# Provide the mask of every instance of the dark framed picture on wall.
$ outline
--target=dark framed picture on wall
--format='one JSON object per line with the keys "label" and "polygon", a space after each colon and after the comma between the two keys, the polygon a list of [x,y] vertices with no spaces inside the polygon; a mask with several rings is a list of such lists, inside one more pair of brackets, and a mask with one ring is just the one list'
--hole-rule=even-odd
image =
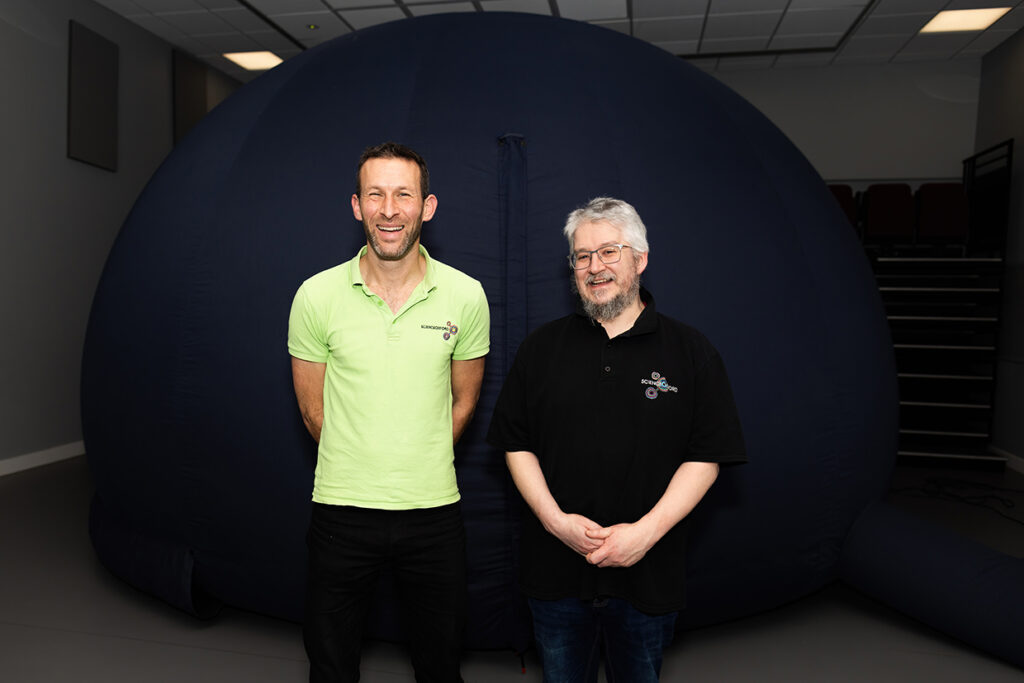
{"label": "dark framed picture on wall", "polygon": [[118,45],[75,21],[69,21],[68,77],[67,157],[111,171],[116,171],[118,162]]}

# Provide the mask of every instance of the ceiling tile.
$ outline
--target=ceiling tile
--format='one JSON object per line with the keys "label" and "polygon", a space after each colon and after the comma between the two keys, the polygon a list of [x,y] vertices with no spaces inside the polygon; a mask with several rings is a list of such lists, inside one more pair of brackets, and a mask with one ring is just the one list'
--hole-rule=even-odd
{"label": "ceiling tile", "polygon": [[481,0],[480,4],[482,9],[486,11],[518,12],[539,14],[551,16],[551,9],[548,0]]}
{"label": "ceiling tile", "polygon": [[[281,15],[274,15],[269,18],[285,31],[305,45],[312,46],[351,32],[349,28],[332,12],[327,11]],[[309,29],[308,25],[316,25],[317,29]]]}
{"label": "ceiling tile", "polygon": [[999,19],[989,30],[998,29],[998,30],[1011,29],[1016,30],[1024,27],[1024,5],[1020,5]]}
{"label": "ceiling tile", "polygon": [[194,0],[133,0],[135,4],[144,9],[153,13],[171,12],[180,11],[198,11],[206,9]]}
{"label": "ceiling tile", "polygon": [[147,12],[131,0],[95,0],[101,5],[123,16],[132,16],[138,14]]}
{"label": "ceiling tile", "polygon": [[[247,0],[244,6],[240,0],[95,0],[158,36],[192,54],[225,49],[269,49],[277,53],[298,50],[285,34],[310,47],[360,28],[403,18],[448,12],[515,11],[550,15],[553,5],[560,16],[642,38],[675,55],[758,52],[766,50],[812,50],[834,47],[868,6],[872,9],[839,53],[784,54],[773,62],[778,68],[835,63],[877,63],[960,57],[973,60],[999,45],[1024,26],[1024,0],[1006,0],[1016,8],[985,32],[920,37],[916,32],[941,8],[964,9],[991,5],[995,0]],[[724,69],[765,62],[760,54],[723,66],[713,57],[703,61]],[[259,18],[258,13],[268,15],[273,27]],[[631,7],[633,20],[625,18]]]}
{"label": "ceiling tile", "polygon": [[943,9],[948,0],[881,0],[878,4],[872,11],[872,15],[877,16],[888,14],[898,14],[921,13],[930,12],[934,13]]}
{"label": "ceiling tile", "polygon": [[856,59],[871,58],[877,61],[886,61],[898,52],[908,41],[908,37],[902,36],[869,36],[865,37],[853,36],[844,45],[835,61]]}
{"label": "ceiling tile", "polygon": [[1019,3],[1015,0],[950,0],[947,6],[944,7],[945,10],[982,9],[1013,6]]}
{"label": "ceiling tile", "polygon": [[775,64],[775,68],[792,68],[816,66],[824,66],[829,64],[835,55],[832,51],[825,53],[800,53],[782,54],[777,57]]}
{"label": "ceiling tile", "polygon": [[719,59],[717,70],[722,71],[751,70],[754,69],[768,69],[772,67],[776,59],[776,55],[765,55],[767,56],[737,57],[723,57]]}
{"label": "ceiling tile", "polygon": [[1016,34],[1016,30],[997,30],[989,29],[969,43],[961,50],[959,54],[984,54],[996,47],[1008,38]]}
{"label": "ceiling tile", "polygon": [[841,8],[839,9],[809,10],[791,10],[786,13],[778,29],[779,35],[795,35],[821,33],[846,33],[857,19],[860,14],[860,8]]}
{"label": "ceiling tile", "polygon": [[242,9],[246,11],[250,11],[245,8],[236,0],[196,0],[197,3],[210,10],[235,9]]}
{"label": "ceiling tile", "polygon": [[352,26],[356,30],[392,21],[407,18],[404,13],[399,7],[383,7],[379,8],[340,11],[339,15]]}
{"label": "ceiling tile", "polygon": [[936,53],[901,53],[894,56],[890,61],[893,63],[924,62],[929,61],[946,61],[950,59],[950,54],[940,52]]}
{"label": "ceiling tile", "polygon": [[966,46],[981,34],[975,32],[959,32],[955,33],[929,34],[919,34],[913,37],[904,47],[901,52],[931,54],[942,53],[950,55]]}
{"label": "ceiling tile", "polygon": [[334,36],[324,33],[316,35],[311,34],[298,39],[306,48],[313,48],[330,41],[338,37],[337,35]]}
{"label": "ceiling tile", "polygon": [[442,13],[463,12],[476,12],[476,9],[472,2],[460,2],[440,4],[432,4],[416,5],[406,4],[414,16],[422,16]]}
{"label": "ceiling tile", "polygon": [[276,31],[272,30],[271,31],[249,32],[247,35],[260,45],[264,49],[277,53],[280,51],[295,48],[294,44],[280,33]]}
{"label": "ceiling tile", "polygon": [[810,9],[815,10],[826,9],[855,8],[861,11],[870,4],[872,0],[792,0],[788,7],[789,10],[793,10]]}
{"label": "ceiling tile", "polygon": [[916,33],[934,17],[934,13],[921,13],[917,14],[884,15],[880,16],[873,15],[868,17],[858,28],[856,32],[857,36],[880,35],[902,35],[909,36]]}
{"label": "ceiling tile", "polygon": [[591,22],[592,25],[616,31],[628,35],[632,35],[631,23],[628,21],[599,21]]}
{"label": "ceiling tile", "polygon": [[200,56],[203,60],[224,72],[244,80],[249,80],[265,72],[257,71],[249,71],[244,69],[223,57],[220,53],[209,53]]}
{"label": "ceiling tile", "polygon": [[715,57],[705,58],[695,57],[691,57],[686,59],[688,63],[706,72],[713,72],[717,65],[719,58]]}
{"label": "ceiling tile", "polygon": [[213,34],[234,32],[236,30],[216,14],[206,10],[201,11],[179,12],[165,12],[157,14],[161,19],[189,35]]}
{"label": "ceiling tile", "polygon": [[272,27],[257,15],[245,8],[239,8],[235,9],[228,9],[214,10],[214,13],[234,28],[243,32],[272,30]]}
{"label": "ceiling tile", "polygon": [[830,64],[837,65],[860,65],[883,64],[889,63],[891,58],[876,56],[851,56],[837,55]]}
{"label": "ceiling tile", "polygon": [[557,4],[561,16],[565,18],[586,21],[620,19],[628,17],[626,0],[558,0]]}
{"label": "ceiling tile", "polygon": [[199,42],[207,46],[212,52],[221,53],[255,51],[263,49],[256,41],[249,37],[238,33],[224,35],[215,35],[201,36],[197,38]]}
{"label": "ceiling tile", "polygon": [[286,14],[326,11],[327,8],[321,0],[248,0],[253,6],[265,15]]}
{"label": "ceiling tile", "polygon": [[773,11],[783,11],[789,3],[789,0],[711,0],[708,14],[720,14],[754,12]]}
{"label": "ceiling tile", "polygon": [[832,34],[821,34],[815,35],[807,34],[803,35],[785,36],[777,35],[769,42],[769,49],[778,50],[814,49],[823,48],[835,48],[844,35],[840,33],[834,33]]}
{"label": "ceiling tile", "polygon": [[782,12],[751,13],[728,15],[712,15],[708,16],[704,32],[704,39],[747,38],[762,37],[766,39],[771,35],[778,23]]}
{"label": "ceiling tile", "polygon": [[633,0],[633,19],[649,19],[669,17],[681,17],[704,16],[708,6],[708,0]]}
{"label": "ceiling tile", "polygon": [[683,41],[670,41],[654,43],[654,45],[674,55],[693,55],[697,53],[699,41],[695,40],[685,40]]}
{"label": "ceiling tile", "polygon": [[767,45],[767,37],[753,37],[751,38],[741,38],[707,39],[702,40],[699,52],[702,54],[722,54],[760,51],[766,49]]}
{"label": "ceiling tile", "polygon": [[703,24],[703,17],[688,17],[686,18],[675,18],[655,20],[634,20],[633,36],[652,42],[662,42],[680,40],[699,40]]}
{"label": "ceiling tile", "polygon": [[393,7],[397,7],[395,0],[325,0],[325,2],[333,8],[340,9],[367,8],[388,6]]}

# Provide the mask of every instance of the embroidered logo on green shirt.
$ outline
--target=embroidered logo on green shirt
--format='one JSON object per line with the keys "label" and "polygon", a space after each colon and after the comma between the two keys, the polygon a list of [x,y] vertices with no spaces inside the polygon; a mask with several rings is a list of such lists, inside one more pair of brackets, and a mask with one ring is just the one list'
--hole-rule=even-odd
{"label": "embroidered logo on green shirt", "polygon": [[445,326],[425,325],[421,325],[421,329],[439,330],[443,332],[442,336],[444,340],[449,340],[453,334],[457,334],[458,330],[457,326],[452,324],[451,321],[447,321]]}

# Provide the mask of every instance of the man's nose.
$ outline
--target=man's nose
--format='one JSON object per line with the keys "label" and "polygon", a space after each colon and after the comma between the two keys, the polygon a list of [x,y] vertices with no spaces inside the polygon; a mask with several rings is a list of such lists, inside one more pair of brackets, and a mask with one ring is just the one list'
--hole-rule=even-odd
{"label": "man's nose", "polygon": [[398,208],[397,203],[394,197],[386,194],[384,200],[381,206],[381,211],[384,216],[391,217],[398,213]]}

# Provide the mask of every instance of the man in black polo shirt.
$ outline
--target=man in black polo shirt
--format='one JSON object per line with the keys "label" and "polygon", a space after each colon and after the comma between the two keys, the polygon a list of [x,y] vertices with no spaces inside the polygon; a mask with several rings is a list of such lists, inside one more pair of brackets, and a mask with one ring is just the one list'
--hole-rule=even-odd
{"label": "man in black polo shirt", "polygon": [[488,442],[504,451],[514,482],[532,513],[523,515],[520,587],[529,599],[545,682],[595,681],[602,650],[609,681],[657,681],[664,646],[671,641],[677,612],[684,607],[685,548],[689,515],[718,476],[720,465],[746,462],[741,429],[724,365],[716,350],[698,331],[656,312],[652,296],[638,282],[649,261],[645,227],[633,207],[624,201],[601,197],[570,213],[564,231],[570,246],[573,287],[581,299],[575,314],[541,326],[523,341],[498,400],[488,434]]}

